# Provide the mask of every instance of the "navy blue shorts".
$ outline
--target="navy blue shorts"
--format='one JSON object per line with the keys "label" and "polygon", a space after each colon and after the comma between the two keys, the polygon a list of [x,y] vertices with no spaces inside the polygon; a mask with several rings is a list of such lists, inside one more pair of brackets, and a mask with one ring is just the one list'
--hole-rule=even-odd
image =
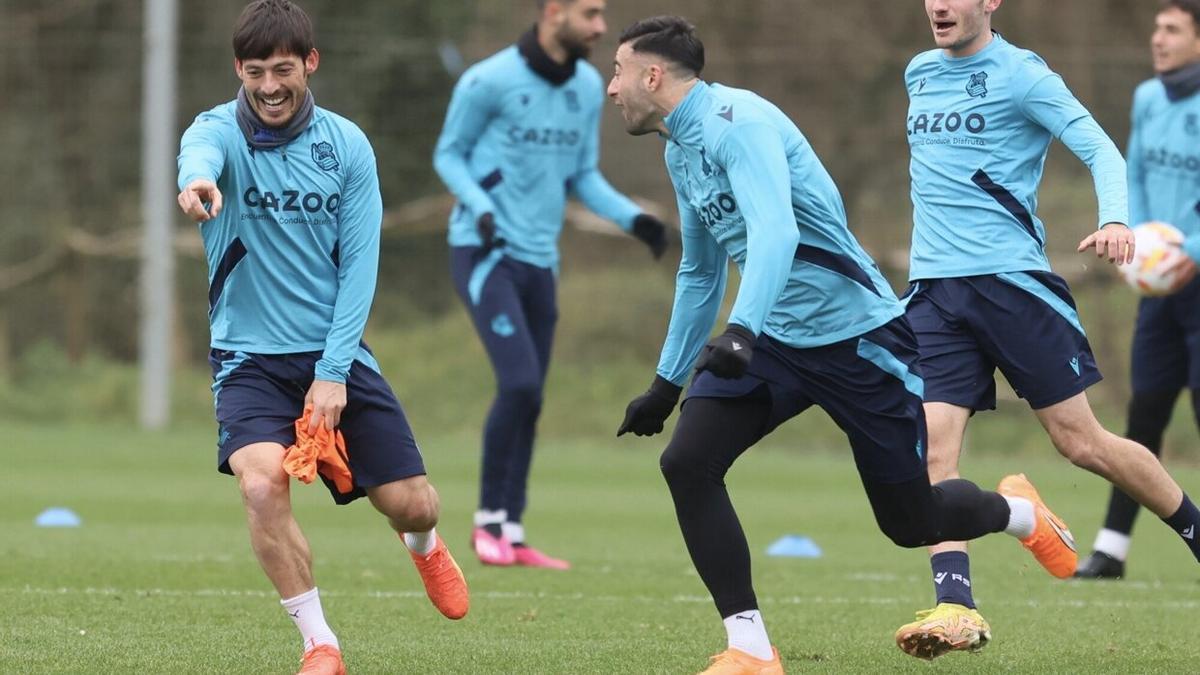
{"label": "navy blue shorts", "polygon": [[1200,277],[1170,296],[1143,298],[1139,304],[1132,348],[1132,386],[1135,393],[1162,391],[1177,391],[1185,386],[1194,390],[1200,390]]}
{"label": "navy blue shorts", "polygon": [[1015,391],[1036,410],[1070,399],[1102,379],[1066,283],[1055,274],[1044,272],[1019,272],[990,275],[916,281],[902,299],[906,304],[906,314],[918,338],[926,402],[943,402],[979,411],[996,408],[995,371],[998,367]]}
{"label": "navy blue shorts", "polygon": [[[288,447],[295,442],[294,423],[302,414],[305,396],[314,378],[315,366],[322,352],[276,355],[248,354],[214,349],[210,352],[216,417],[219,424],[218,471],[233,475],[228,459],[237,450],[253,443],[272,442]],[[364,489],[426,473],[420,453],[403,410],[370,354],[363,348],[359,360],[353,362],[347,382],[347,405],[342,413],[339,428],[344,436],[355,489],[349,493],[338,493],[332,481],[322,479],[338,504],[346,504],[366,494]]]}
{"label": "navy blue shorts", "polygon": [[693,381],[686,397],[726,398],[769,395],[772,410],[760,438],[815,404],[824,410],[848,436],[860,476],[873,482],[895,484],[925,476],[926,425],[922,404],[923,383],[920,374],[915,336],[903,316],[861,336],[821,347],[805,349],[793,348],[765,335],[759,335],[748,374],[738,379],[722,379],[702,370]]}

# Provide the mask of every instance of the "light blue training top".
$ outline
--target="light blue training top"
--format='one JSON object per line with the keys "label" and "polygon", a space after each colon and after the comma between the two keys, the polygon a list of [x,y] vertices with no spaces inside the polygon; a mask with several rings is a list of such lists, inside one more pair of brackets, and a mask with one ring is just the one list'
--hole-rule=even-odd
{"label": "light blue training top", "polygon": [[215,181],[225,200],[220,215],[199,225],[208,262],[211,344],[212,348],[263,354],[324,351],[314,370],[317,379],[343,383],[356,357],[377,369],[371,356],[359,347],[375,291],[378,266],[382,205],[374,153],[365,135],[353,122],[316,106],[309,126],[291,142],[271,150],[251,150],[235,119],[236,100],[200,114],[183,135],[178,160],[178,184],[181,190],[198,177]]}
{"label": "light blue training top", "polygon": [[600,116],[604,98],[604,85],[598,70],[583,60],[577,62],[575,75],[561,85],[553,85],[530,69],[514,44],[466,70],[455,87],[434,157],[434,167],[458,203],[450,218],[448,239],[450,246],[479,246],[476,222],[483,213],[493,212],[498,236],[506,240],[505,255],[538,267],[557,269],[559,257],[557,242],[562,227],[567,195],[572,193],[594,212],[629,231],[641,208],[611,187],[598,169]]}
{"label": "light blue training top", "polygon": [[728,321],[797,348],[824,346],[869,332],[904,313],[890,286],[848,229],[842,200],[834,183],[802,133],[780,109],[752,92],[699,81],[664,121],[669,133],[664,157],[677,197],[682,227],[683,249],[671,319],[657,374],[682,385],[712,330],[725,290],[728,257],[733,259],[743,277]]}
{"label": "light blue training top", "polygon": [[1091,169],[1099,202],[1099,224],[1129,222],[1125,164],[1118,149],[1057,75],[1034,53],[1014,46],[995,33],[991,42],[976,55],[951,59],[940,49],[924,52],[911,61],[904,75],[910,102],[906,129],[911,151],[911,198],[914,206],[910,280],[957,277],[1020,271],[1049,271],[1044,223],[1037,217],[1037,193],[1050,141],[1057,137]]}
{"label": "light blue training top", "polygon": [[1135,91],[1132,114],[1132,127],[1127,151],[1128,158],[1131,222],[1138,224],[1149,221],[1167,222],[1179,228],[1186,235],[1184,249],[1193,260],[1200,260],[1200,214],[1196,211],[1200,202],[1200,92],[1171,103],[1161,80],[1153,79],[1142,83]]}

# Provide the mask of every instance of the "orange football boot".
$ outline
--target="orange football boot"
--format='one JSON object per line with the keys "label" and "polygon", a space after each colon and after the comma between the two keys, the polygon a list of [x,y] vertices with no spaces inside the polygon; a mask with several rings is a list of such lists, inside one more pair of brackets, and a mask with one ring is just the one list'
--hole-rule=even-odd
{"label": "orange football boot", "polygon": [[433,550],[425,557],[410,551],[411,556],[424,584],[428,596],[436,608],[446,617],[455,620],[460,619],[467,614],[469,607],[469,593],[464,575],[447,548],[440,535]]}
{"label": "orange football boot", "polygon": [[305,652],[298,675],[346,675],[347,671],[339,649],[331,645],[319,645]]}
{"label": "orange football boot", "polygon": [[778,650],[772,646],[772,658],[768,660],[762,660],[735,648],[730,648],[723,652],[712,657],[710,665],[701,675],[780,675],[784,674]]}
{"label": "orange football boot", "polygon": [[1035,532],[1030,536],[1021,540],[1022,545],[1033,553],[1036,560],[1055,577],[1068,578],[1072,576],[1077,566],[1078,557],[1073,537],[1065,522],[1048,509],[1036,490],[1023,473],[1004,477],[997,488],[998,493],[1004,496],[1026,498],[1034,504],[1035,514]]}

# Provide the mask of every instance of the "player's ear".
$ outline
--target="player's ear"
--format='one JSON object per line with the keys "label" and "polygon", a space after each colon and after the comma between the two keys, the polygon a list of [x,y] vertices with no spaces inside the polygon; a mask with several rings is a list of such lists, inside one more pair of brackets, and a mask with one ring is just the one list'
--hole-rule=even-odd
{"label": "player's ear", "polygon": [[311,75],[318,69],[320,57],[319,58],[319,53],[314,47],[304,60],[306,75]]}
{"label": "player's ear", "polygon": [[645,83],[648,91],[653,92],[662,86],[664,72],[662,67],[657,64],[651,64],[646,69]]}

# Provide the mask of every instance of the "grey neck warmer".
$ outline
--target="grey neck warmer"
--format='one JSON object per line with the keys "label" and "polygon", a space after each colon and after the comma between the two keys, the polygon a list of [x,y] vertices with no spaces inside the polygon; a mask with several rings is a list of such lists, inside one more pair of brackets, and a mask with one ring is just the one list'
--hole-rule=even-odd
{"label": "grey neck warmer", "polygon": [[269,127],[262,122],[251,107],[244,87],[238,90],[236,116],[238,125],[250,147],[260,150],[272,149],[289,143],[306,130],[311,120],[314,106],[314,98],[311,91],[306,91],[305,99],[286,126],[282,127]]}

